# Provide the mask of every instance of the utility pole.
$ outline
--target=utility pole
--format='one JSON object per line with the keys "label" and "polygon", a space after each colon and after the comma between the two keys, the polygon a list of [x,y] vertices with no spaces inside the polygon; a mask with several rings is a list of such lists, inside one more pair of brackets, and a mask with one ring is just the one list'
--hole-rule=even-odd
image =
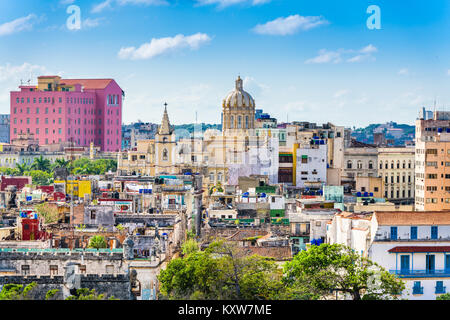
{"label": "utility pole", "polygon": [[195,219],[196,237],[200,239],[201,233],[202,211],[202,192],[203,194],[202,185],[202,176],[200,175],[193,175],[194,193],[195,204],[196,212]]}

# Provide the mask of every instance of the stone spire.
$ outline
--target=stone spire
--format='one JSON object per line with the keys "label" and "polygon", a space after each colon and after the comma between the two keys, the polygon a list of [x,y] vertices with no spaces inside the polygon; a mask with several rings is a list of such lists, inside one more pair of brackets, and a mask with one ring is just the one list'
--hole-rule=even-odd
{"label": "stone spire", "polygon": [[236,90],[238,91],[242,91],[243,89],[243,82],[241,78],[240,77],[239,75],[236,81]]}
{"label": "stone spire", "polygon": [[161,124],[159,128],[159,132],[157,132],[161,135],[168,135],[172,133],[172,128],[171,128],[169,119],[167,111],[167,103],[164,104],[165,108],[164,113]]}

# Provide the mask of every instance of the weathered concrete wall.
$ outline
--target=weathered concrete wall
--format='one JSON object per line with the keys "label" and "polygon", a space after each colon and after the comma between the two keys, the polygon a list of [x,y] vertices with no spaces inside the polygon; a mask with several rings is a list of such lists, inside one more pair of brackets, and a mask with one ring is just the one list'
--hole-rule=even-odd
{"label": "weathered concrete wall", "polygon": [[[29,252],[25,253],[19,252],[0,252],[0,268],[9,269],[15,269],[17,274],[22,274],[22,266],[29,266],[28,275],[50,275],[50,266],[57,266],[57,275],[63,275],[65,268],[69,262],[73,262],[82,265],[86,266],[86,274],[105,274],[112,271],[115,274],[126,273],[129,267],[123,258],[123,253],[87,253],[71,252],[47,253]],[[114,266],[109,268],[107,272],[107,266]]]}
{"label": "weathered concrete wall", "polygon": [[[99,294],[104,294],[108,297],[114,296],[116,299],[123,300],[128,300],[132,299],[131,290],[130,279],[128,274],[123,274],[115,276],[113,275],[101,274],[103,275],[80,275],[80,288],[86,288],[90,290],[94,289]],[[65,287],[64,276],[56,276],[52,277],[48,276],[43,276],[39,277],[33,276],[4,276],[0,278],[0,285],[11,284],[20,284],[27,285],[33,282],[37,283],[36,289],[32,291],[29,297],[34,300],[44,300],[47,292],[53,289],[58,289],[59,291],[55,297],[55,299],[61,299],[65,298],[64,292],[68,292]]]}

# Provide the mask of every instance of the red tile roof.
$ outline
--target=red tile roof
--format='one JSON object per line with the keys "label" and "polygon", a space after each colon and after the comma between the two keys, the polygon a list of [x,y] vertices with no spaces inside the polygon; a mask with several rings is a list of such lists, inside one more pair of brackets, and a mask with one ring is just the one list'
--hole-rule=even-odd
{"label": "red tile roof", "polygon": [[103,89],[107,87],[113,79],[61,79],[60,83],[62,84],[69,85],[81,84],[85,89]]}
{"label": "red tile roof", "polygon": [[426,211],[422,212],[416,211],[396,211],[388,212],[376,211],[375,214],[376,219],[379,225],[450,225],[450,211],[449,210],[445,211]]}
{"label": "red tile roof", "polygon": [[274,247],[253,247],[249,246],[247,247],[243,247],[243,250],[245,250],[251,255],[255,255],[253,254],[259,255],[265,257],[273,258],[277,261],[281,261],[288,260],[292,258],[292,253],[291,248],[290,246]]}
{"label": "red tile roof", "polygon": [[388,250],[388,252],[393,253],[402,253],[421,252],[450,252],[450,246],[398,246]]}

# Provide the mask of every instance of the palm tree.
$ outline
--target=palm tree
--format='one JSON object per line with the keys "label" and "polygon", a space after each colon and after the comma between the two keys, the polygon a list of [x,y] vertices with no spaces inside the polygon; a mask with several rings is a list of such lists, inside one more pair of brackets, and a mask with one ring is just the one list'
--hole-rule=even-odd
{"label": "palm tree", "polygon": [[71,162],[62,158],[57,158],[59,159],[56,159],[54,164],[54,168],[67,168],[69,165],[70,163]]}
{"label": "palm tree", "polygon": [[44,171],[48,172],[50,169],[51,164],[49,159],[44,158],[41,154],[39,158],[35,158],[33,163],[31,166],[32,169]]}
{"label": "palm tree", "polygon": [[23,175],[26,172],[31,170],[30,166],[25,163],[21,164],[20,163],[16,163],[16,168],[18,169],[19,173],[19,175]]}
{"label": "palm tree", "polygon": [[92,237],[91,237],[89,241],[89,248],[96,248],[94,249],[107,248],[108,246],[108,245],[104,237],[99,235],[97,235]]}

